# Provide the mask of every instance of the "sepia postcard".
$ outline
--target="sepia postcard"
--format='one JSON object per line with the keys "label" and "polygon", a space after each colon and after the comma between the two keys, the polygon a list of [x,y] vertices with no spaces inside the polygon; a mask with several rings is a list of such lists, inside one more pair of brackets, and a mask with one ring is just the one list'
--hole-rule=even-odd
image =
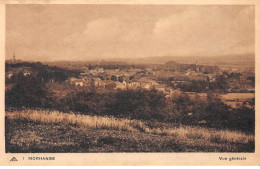
{"label": "sepia postcard", "polygon": [[260,126],[258,96],[259,88],[260,42],[259,38],[260,10],[260,0],[222,0],[218,1],[208,0],[164,0],[160,1],[150,0],[104,0],[100,1],[88,0],[7,0],[0,2],[0,69],[0,87],[1,91],[0,102],[0,165],[13,166],[52,166],[56,165],[81,166],[112,166],[174,165],[185,166],[211,165],[226,166],[260,166],[259,130]]}

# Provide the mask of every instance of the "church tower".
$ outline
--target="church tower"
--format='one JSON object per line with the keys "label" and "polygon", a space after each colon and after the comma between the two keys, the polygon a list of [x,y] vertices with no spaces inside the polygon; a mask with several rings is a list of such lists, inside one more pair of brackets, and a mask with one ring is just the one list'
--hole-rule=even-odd
{"label": "church tower", "polygon": [[198,64],[196,59],[196,72],[199,73],[200,69],[199,65]]}
{"label": "church tower", "polygon": [[15,56],[15,51],[13,54],[13,62],[15,62],[16,61]]}

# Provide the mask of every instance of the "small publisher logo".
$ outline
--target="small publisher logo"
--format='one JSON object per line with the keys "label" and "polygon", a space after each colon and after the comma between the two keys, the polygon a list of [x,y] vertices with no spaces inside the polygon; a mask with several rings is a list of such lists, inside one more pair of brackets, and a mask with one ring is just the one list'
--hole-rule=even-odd
{"label": "small publisher logo", "polygon": [[18,161],[14,156],[10,161]]}

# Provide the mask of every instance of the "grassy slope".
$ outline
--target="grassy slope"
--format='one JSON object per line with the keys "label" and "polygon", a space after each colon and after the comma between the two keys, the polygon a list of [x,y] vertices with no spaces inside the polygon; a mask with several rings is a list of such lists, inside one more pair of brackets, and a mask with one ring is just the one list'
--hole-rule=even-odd
{"label": "grassy slope", "polygon": [[[58,116],[62,116],[65,114],[58,113],[51,117],[52,120],[48,119],[48,113],[42,111],[44,118],[38,119],[38,112],[35,113],[31,112],[20,112],[19,115],[7,113],[6,120],[6,152],[201,152],[254,152],[254,141],[252,136],[248,136],[240,133],[228,131],[213,131],[206,129],[200,128],[180,127],[182,128],[159,130],[161,129],[150,129],[146,127],[146,131],[140,128],[143,127],[142,123],[134,121],[130,123],[132,126],[126,123],[121,129],[116,125],[112,126],[107,121],[120,124],[122,120],[118,121],[114,119],[94,117],[98,121],[105,120],[105,123],[93,126],[84,125],[83,121],[79,121],[79,119],[85,119],[81,115],[76,121],[69,117],[62,119]],[[88,123],[92,123],[93,117],[84,116]],[[111,128],[104,126],[104,124],[111,126]],[[68,119],[70,119],[71,123],[67,123]]]}

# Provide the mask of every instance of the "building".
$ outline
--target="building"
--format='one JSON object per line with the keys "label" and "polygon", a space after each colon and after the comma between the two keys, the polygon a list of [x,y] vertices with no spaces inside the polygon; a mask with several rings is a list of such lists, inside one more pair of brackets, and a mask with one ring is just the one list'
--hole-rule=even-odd
{"label": "building", "polygon": [[70,83],[75,85],[78,86],[83,86],[84,84],[83,80],[81,79],[74,78],[70,78],[69,81]]}
{"label": "building", "polygon": [[13,58],[8,61],[11,63],[18,63],[22,61],[20,59],[16,59],[16,56],[14,51],[13,56]]}
{"label": "building", "polygon": [[7,74],[8,79],[10,79],[14,74],[10,72],[8,73]]}
{"label": "building", "polygon": [[104,73],[105,72],[103,68],[98,68],[96,69],[98,73]]}
{"label": "building", "polygon": [[198,74],[200,71],[200,67],[198,63],[197,62],[196,60],[196,68],[195,69]]}
{"label": "building", "polygon": [[25,75],[23,76],[27,76],[31,75],[31,73],[26,71],[27,72],[22,73]]}
{"label": "building", "polygon": [[157,90],[165,93],[167,91],[165,89],[167,88],[162,84],[156,84],[158,85],[154,85],[154,88]]}
{"label": "building", "polygon": [[84,85],[83,81],[77,81],[73,83],[77,86],[83,86]]}
{"label": "building", "polygon": [[15,51],[13,54],[13,62],[15,62],[16,61],[15,56]]}
{"label": "building", "polygon": [[133,89],[138,88],[136,87],[140,87],[141,84],[135,79],[133,80],[128,84],[128,88]]}
{"label": "building", "polygon": [[116,87],[114,88],[119,89],[126,89],[127,88],[127,84],[124,80],[123,83],[119,82],[115,82]]}
{"label": "building", "polygon": [[85,76],[89,76],[91,74],[88,72],[83,72],[85,73],[80,73],[80,76],[84,77]]}
{"label": "building", "polygon": [[99,77],[95,77],[97,78],[93,78],[91,79],[94,86],[97,87],[104,87],[104,83],[102,81]]}

